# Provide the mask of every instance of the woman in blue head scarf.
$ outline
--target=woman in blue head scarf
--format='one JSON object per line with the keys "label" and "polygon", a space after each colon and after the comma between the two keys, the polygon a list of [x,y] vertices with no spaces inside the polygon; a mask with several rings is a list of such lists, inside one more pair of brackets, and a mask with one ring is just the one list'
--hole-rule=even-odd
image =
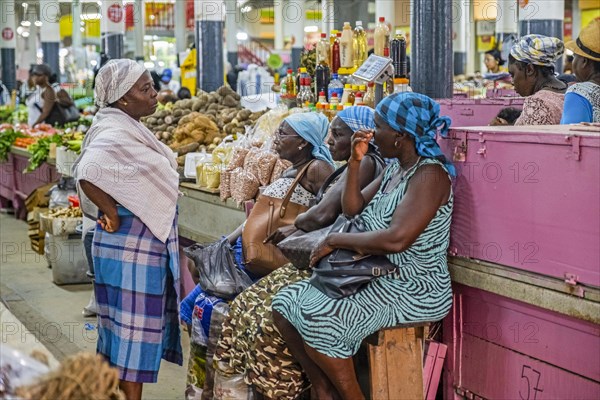
{"label": "woman in blue head scarf", "polygon": [[[293,354],[303,367],[312,384],[314,395],[318,398],[362,399],[361,390],[357,381],[352,358],[366,337],[382,329],[410,324],[438,321],[446,316],[452,304],[451,283],[446,261],[453,204],[451,180],[455,168],[444,158],[434,139],[437,131],[445,134],[450,124],[449,118],[439,116],[439,105],[426,96],[412,93],[403,93],[387,97],[378,106],[375,113],[375,131],[359,130],[354,135],[342,203],[344,215],[362,219],[365,231],[360,233],[330,233],[313,251],[310,262],[313,266],[336,249],[344,249],[367,255],[384,255],[399,268],[396,273],[375,278],[354,294],[339,299],[330,298],[307,280],[285,287],[274,297],[272,304],[275,324]],[[359,185],[359,170],[373,137],[383,157],[395,159],[378,178],[362,191]]]}
{"label": "woman in blue head scarf", "polygon": [[[267,398],[285,400],[298,399],[307,385],[306,376],[296,360],[290,356],[290,351],[273,325],[271,302],[274,296],[283,288],[309,277],[312,271],[300,270],[290,263],[278,269],[254,284],[238,296],[231,304],[230,312],[222,325],[223,330],[216,349],[214,358],[217,362],[219,370],[225,374],[243,374],[246,381]],[[341,213],[342,196],[344,187],[345,167],[341,167],[328,179],[319,193],[325,192],[320,202],[296,218],[294,225],[282,228],[273,237],[274,244],[297,230],[311,232],[331,225]],[[351,138],[356,131],[374,128],[373,111],[370,107],[347,107],[331,122],[328,143],[334,161],[347,161],[351,154]],[[360,167],[359,176],[360,187],[364,188],[380,174],[386,165],[372,145]]]}

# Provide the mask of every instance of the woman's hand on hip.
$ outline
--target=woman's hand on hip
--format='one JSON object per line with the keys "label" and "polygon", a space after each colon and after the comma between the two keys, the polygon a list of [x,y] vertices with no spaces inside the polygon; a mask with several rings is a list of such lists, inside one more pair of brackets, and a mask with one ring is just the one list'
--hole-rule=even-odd
{"label": "woman's hand on hip", "polygon": [[351,156],[351,160],[357,161],[361,161],[362,159],[368,151],[369,143],[373,137],[373,131],[360,130],[354,133],[352,137]]}
{"label": "woman's hand on hip", "polygon": [[110,216],[106,215],[107,214],[101,216],[97,221],[100,225],[101,228],[107,232],[112,233],[116,232],[119,230],[120,224],[120,219],[117,213],[114,213],[116,214]]}

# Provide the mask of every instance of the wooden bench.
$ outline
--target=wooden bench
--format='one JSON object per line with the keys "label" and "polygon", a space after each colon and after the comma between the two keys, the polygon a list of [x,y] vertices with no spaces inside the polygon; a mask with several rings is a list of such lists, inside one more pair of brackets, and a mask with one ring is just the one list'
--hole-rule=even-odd
{"label": "wooden bench", "polygon": [[372,400],[420,400],[424,399],[423,362],[423,346],[428,333],[429,323],[406,325],[382,330],[368,337],[365,341],[367,345],[369,362],[369,370],[370,392]]}

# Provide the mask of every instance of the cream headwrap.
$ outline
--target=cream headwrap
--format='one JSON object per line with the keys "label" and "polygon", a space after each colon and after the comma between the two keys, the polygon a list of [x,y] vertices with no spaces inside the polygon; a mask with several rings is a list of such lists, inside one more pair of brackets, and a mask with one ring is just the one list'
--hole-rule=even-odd
{"label": "cream headwrap", "polygon": [[146,70],[143,66],[132,60],[128,59],[116,59],[108,62],[100,69],[96,77],[94,94],[96,105],[101,109],[109,105],[114,103],[125,95],[137,81]]}

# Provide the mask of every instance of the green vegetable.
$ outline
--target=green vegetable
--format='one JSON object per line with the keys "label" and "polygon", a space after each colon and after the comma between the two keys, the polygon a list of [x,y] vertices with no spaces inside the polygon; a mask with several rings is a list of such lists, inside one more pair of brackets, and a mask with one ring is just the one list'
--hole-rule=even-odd
{"label": "green vegetable", "polygon": [[14,143],[17,138],[26,137],[21,132],[15,131],[12,129],[7,129],[0,132],[0,162],[3,162],[7,160],[11,147]]}
{"label": "green vegetable", "polygon": [[0,106],[0,123],[12,123],[12,117],[13,109],[9,106],[3,105],[5,106]]}
{"label": "green vegetable", "polygon": [[29,163],[27,167],[24,172],[31,172],[38,168],[41,164],[45,162],[48,156],[50,149],[50,145],[53,143],[60,145],[62,144],[62,139],[61,135],[57,134],[50,136],[39,139],[37,142],[29,146],[28,146],[27,150],[32,154],[29,160]]}

